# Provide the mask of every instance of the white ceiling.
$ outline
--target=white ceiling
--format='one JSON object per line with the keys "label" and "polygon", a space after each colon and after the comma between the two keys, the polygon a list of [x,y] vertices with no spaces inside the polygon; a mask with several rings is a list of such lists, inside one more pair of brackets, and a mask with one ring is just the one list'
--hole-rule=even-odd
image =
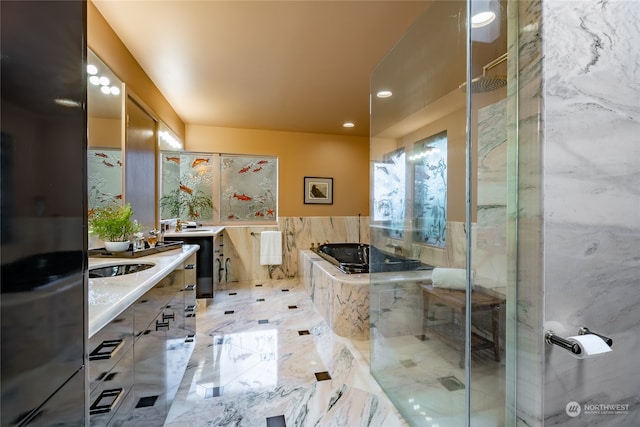
{"label": "white ceiling", "polygon": [[[430,1],[256,1],[94,0],[95,5],[129,50],[186,124],[340,134],[369,135],[369,74],[400,38],[411,24],[427,7]],[[357,125],[352,129],[343,129],[341,124],[350,120]]]}

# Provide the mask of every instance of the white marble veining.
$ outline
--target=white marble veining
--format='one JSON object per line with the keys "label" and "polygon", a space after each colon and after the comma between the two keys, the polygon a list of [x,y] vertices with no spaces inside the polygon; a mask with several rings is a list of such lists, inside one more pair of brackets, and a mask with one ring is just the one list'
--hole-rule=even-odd
{"label": "white marble veining", "polygon": [[[182,382],[165,422],[165,427],[192,426],[245,426],[250,427],[266,425],[266,418],[283,415],[287,426],[362,426],[383,427],[406,426],[368,371],[368,364],[352,341],[335,335],[315,309],[303,286],[295,279],[235,283],[207,306],[198,306],[198,324],[197,343]],[[331,376],[330,380],[318,381],[314,374],[325,371]],[[308,330],[308,335],[299,335],[300,330]]]}
{"label": "white marble veining", "polygon": [[507,101],[504,99],[479,109],[478,114],[478,161],[477,206],[477,222],[474,226],[474,233],[472,256],[472,267],[475,277],[475,284],[482,286],[505,295],[507,282],[507,142],[506,109]]}
{"label": "white marble veining", "polygon": [[[562,325],[564,332],[572,335],[582,325],[614,338],[613,351],[601,357],[585,360],[576,360],[557,348],[545,348],[544,397],[544,425],[636,425],[640,423],[640,378],[637,374],[640,365],[636,356],[640,351],[640,318],[637,313],[640,305],[640,155],[640,50],[636,47],[640,36],[640,3],[636,1],[585,1],[576,2],[543,1],[544,137],[544,299],[545,321]],[[605,415],[584,413],[572,419],[566,414],[565,407],[570,400],[580,403],[629,404],[629,413]],[[570,40],[570,43],[551,43],[550,40]]]}
{"label": "white marble veining", "polygon": [[[520,6],[519,85],[519,204],[518,365],[518,418],[523,425],[592,425],[623,426],[640,424],[638,361],[640,321],[638,317],[640,264],[640,175],[640,85],[640,51],[634,46],[640,35],[640,3],[636,1],[558,1],[525,1]],[[562,349],[545,345],[542,339],[544,329],[553,325],[561,335],[572,335],[583,325],[614,338],[613,351],[602,357],[585,360],[574,359]],[[584,410],[586,404],[629,404],[628,412],[616,414],[594,414]],[[571,400],[583,406],[583,413],[570,418],[565,409]]]}
{"label": "white marble veining", "polygon": [[[225,226],[225,258],[229,257],[231,265],[230,281],[238,282],[253,280],[282,279],[296,277],[298,270],[298,251],[302,249],[309,249],[312,243],[315,245],[326,242],[337,243],[369,243],[369,217],[365,216],[344,217],[328,216],[326,217],[278,217],[278,225],[272,226]],[[275,266],[266,266],[260,265],[260,235],[261,231],[281,231],[283,239],[283,264]]]}
{"label": "white marble veining", "polygon": [[146,263],[154,263],[154,267],[139,272],[116,277],[93,279],[88,279],[88,338],[90,338],[123,311],[177,267],[192,254],[198,250],[198,245],[183,245],[181,248],[157,253],[142,257],[134,258],[89,258],[89,268],[111,265]]}
{"label": "white marble veining", "polygon": [[[364,274],[348,274],[341,271],[336,267],[312,251],[308,250],[301,250],[299,256],[299,278],[305,287],[315,306],[334,333],[340,336],[355,340],[368,340],[370,328],[370,298],[375,296],[374,300],[378,301],[381,290],[391,287],[398,293],[397,287],[408,287],[417,289],[419,283],[430,283],[431,277],[431,270]],[[417,318],[421,319],[421,311]]]}

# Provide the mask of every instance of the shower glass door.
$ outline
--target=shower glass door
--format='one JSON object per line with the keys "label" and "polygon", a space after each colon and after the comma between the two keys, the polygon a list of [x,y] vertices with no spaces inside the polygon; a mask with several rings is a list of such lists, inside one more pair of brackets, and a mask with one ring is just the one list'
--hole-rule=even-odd
{"label": "shower glass door", "polygon": [[[509,122],[516,119],[508,114],[507,1],[434,1],[371,74],[371,245],[385,256],[370,267],[371,372],[410,426],[495,426],[511,425],[508,396],[512,391],[507,378],[513,355],[511,350],[513,291],[509,289],[515,269],[510,252],[515,245],[508,221],[515,197],[510,197],[510,158],[513,154]],[[420,260],[417,270],[402,266],[415,264],[404,259]],[[482,13],[477,22],[471,23],[471,16]]]}

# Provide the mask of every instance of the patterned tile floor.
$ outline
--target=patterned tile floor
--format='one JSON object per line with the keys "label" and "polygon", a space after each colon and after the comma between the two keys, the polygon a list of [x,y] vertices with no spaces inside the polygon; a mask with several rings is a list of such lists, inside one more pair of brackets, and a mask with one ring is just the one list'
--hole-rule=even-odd
{"label": "patterned tile floor", "polygon": [[234,284],[216,294],[215,300],[199,300],[196,344],[185,374],[165,422],[165,427],[234,426],[304,427],[309,426],[388,427],[407,426],[369,372],[367,343],[352,342],[333,334],[315,309],[311,300],[301,284],[294,279],[263,282]]}

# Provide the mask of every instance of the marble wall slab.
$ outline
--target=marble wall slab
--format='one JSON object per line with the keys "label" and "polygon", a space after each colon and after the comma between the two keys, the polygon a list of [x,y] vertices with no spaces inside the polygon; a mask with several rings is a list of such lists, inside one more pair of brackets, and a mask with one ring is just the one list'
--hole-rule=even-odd
{"label": "marble wall slab", "polygon": [[478,113],[478,156],[477,209],[477,222],[474,226],[475,236],[473,240],[472,263],[475,278],[474,283],[506,296],[507,276],[507,139],[506,112],[507,100],[503,99],[480,109]]}
{"label": "marble wall slab", "polygon": [[[544,1],[542,11],[544,126],[543,193],[544,207],[544,296],[545,324],[558,324],[563,333],[574,335],[581,325],[614,338],[613,352],[601,357],[578,361],[559,348],[545,348],[544,393],[544,425],[640,425],[640,383],[638,355],[640,351],[640,179],[640,50],[636,47],[640,36],[640,2],[631,0],[608,1],[585,0],[581,1]],[[621,414],[593,414],[586,409],[586,404],[621,404],[630,406]],[[564,408],[570,400],[582,404],[582,413],[576,417],[569,417]]]}
{"label": "marble wall slab", "polygon": [[[298,270],[298,254],[301,249],[309,249],[312,244],[316,245],[327,242],[336,243],[369,243],[369,217],[362,216],[344,217],[279,217],[277,226],[225,226],[225,257],[230,257],[231,263],[230,282],[253,280],[280,279],[296,277]],[[260,266],[260,231],[277,230],[282,231],[283,245],[283,264],[274,266]]]}
{"label": "marble wall slab", "polygon": [[[640,349],[640,320],[637,309],[640,304],[640,175],[640,100],[640,68],[640,51],[632,45],[639,37],[640,5],[637,1],[549,1],[519,2],[519,184],[518,253],[517,420],[524,425],[603,426],[640,425],[640,380],[636,355]],[[553,328],[559,335],[574,335],[582,325],[614,338],[613,352],[600,357],[580,361],[561,348],[544,344],[543,331]],[[598,411],[598,405],[621,404],[622,411],[609,413]],[[566,409],[571,401],[579,404],[582,412],[569,414]]]}

